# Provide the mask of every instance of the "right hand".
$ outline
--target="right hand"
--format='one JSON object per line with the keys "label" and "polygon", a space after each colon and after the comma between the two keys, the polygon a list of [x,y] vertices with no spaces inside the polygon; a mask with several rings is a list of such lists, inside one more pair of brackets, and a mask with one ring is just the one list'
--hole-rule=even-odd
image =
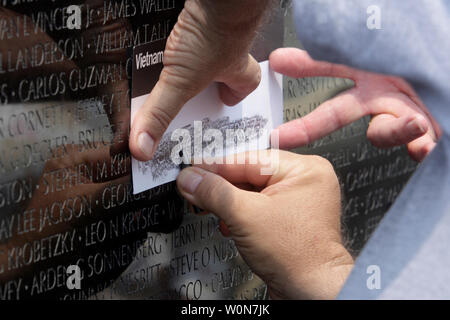
{"label": "right hand", "polygon": [[267,283],[271,297],[281,299],[332,299],[336,297],[353,267],[353,259],[342,243],[340,224],[341,203],[339,183],[333,168],[329,162],[316,156],[304,156],[286,152],[280,152],[278,161],[272,157],[278,154],[268,150],[263,159],[272,159],[276,169],[272,175],[261,175],[261,169],[268,167],[261,164],[250,165],[249,161],[256,154],[246,153],[246,165],[204,165],[183,170],[177,180],[179,190],[187,200],[193,204],[217,215],[222,220],[221,231],[233,238],[240,253],[251,269]]}
{"label": "right hand", "polygon": [[306,51],[294,48],[283,48],[273,52],[270,57],[270,64],[275,71],[294,78],[319,77],[331,77],[352,79],[355,83],[355,87],[348,90],[325,102],[305,117],[284,124],[279,127],[280,139],[280,148],[289,149],[304,146],[337,130],[365,116],[371,115],[373,117],[367,132],[367,137],[376,147],[383,148],[406,145],[411,158],[417,161],[423,161],[435,146],[442,133],[439,125],[429,112],[427,108],[413,88],[404,79],[388,75],[374,73],[328,62],[313,60]]}
{"label": "right hand", "polygon": [[255,32],[270,0],[186,0],[184,8],[167,42],[164,58],[164,67],[159,80],[153,89],[149,97],[133,121],[129,144],[131,152],[135,158],[141,161],[147,161],[152,158],[160,140],[171,122],[186,103],[209,85],[213,80],[219,82],[219,90],[221,98],[226,105],[235,105],[258,87],[261,75],[259,66],[255,59],[248,54]]}

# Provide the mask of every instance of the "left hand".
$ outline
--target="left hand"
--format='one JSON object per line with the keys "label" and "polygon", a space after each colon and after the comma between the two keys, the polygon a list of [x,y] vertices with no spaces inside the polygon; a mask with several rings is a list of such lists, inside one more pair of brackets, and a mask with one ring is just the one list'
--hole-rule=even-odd
{"label": "left hand", "polygon": [[415,161],[422,161],[433,149],[441,134],[441,129],[412,87],[404,80],[397,77],[363,71],[342,65],[313,60],[307,52],[299,49],[286,48],[274,51],[270,57],[270,64],[275,71],[294,78],[319,77],[331,77],[351,79],[355,82],[355,87],[340,94],[334,98],[323,103],[315,110],[303,118],[279,126],[280,140],[280,148],[285,149],[291,149],[306,145],[331,133],[361,118],[369,115],[373,117],[367,133],[368,139],[378,148],[388,148],[406,144],[410,155]]}

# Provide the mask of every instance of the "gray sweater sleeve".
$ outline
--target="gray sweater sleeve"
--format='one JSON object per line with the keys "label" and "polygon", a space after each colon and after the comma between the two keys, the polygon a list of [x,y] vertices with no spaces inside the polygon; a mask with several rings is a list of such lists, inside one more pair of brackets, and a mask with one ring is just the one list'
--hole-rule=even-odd
{"label": "gray sweater sleeve", "polygon": [[[450,60],[450,2],[445,0],[401,0],[397,1],[381,0],[355,0],[351,1],[315,0],[293,0],[295,4],[295,17],[300,40],[313,58],[344,64],[371,71],[401,76],[410,82],[443,128],[444,134],[437,147],[420,167],[381,223],[357,260],[355,267],[340,295],[339,299],[406,299],[429,298],[446,299],[450,298],[450,192]],[[372,5],[379,6],[381,14],[381,29],[370,30],[367,26],[367,8]],[[380,289],[376,288],[369,283],[374,270],[379,271]]]}

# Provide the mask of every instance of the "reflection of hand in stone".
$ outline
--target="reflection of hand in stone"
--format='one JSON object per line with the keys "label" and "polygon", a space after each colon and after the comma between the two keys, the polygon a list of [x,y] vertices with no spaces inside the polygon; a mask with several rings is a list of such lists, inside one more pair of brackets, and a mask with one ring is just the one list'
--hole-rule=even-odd
{"label": "reflection of hand in stone", "polygon": [[[65,154],[64,158],[51,160],[47,162],[25,211],[31,213],[32,223],[27,227],[29,231],[23,236],[16,236],[0,246],[0,251],[6,252],[13,248],[21,248],[25,245],[55,235],[71,232],[94,218],[99,218],[107,211],[102,208],[102,192],[109,186],[122,184],[126,185],[130,183],[129,170],[129,163],[120,163],[120,167],[112,164],[109,155],[109,148],[105,147],[87,152],[79,153],[78,146],[66,145],[63,150],[55,150],[59,154]],[[0,275],[0,283],[4,279],[10,279],[18,273],[23,277],[33,276],[32,269],[34,263],[28,267],[13,269]],[[0,265],[8,266],[7,255],[0,255]],[[57,263],[53,260],[48,259],[49,265]],[[101,164],[105,164],[97,167],[97,163]]]}
{"label": "reflection of hand in stone", "polygon": [[365,116],[373,115],[367,135],[370,141],[376,146],[382,148],[387,148],[406,144],[411,157],[418,161],[422,161],[432,150],[441,134],[439,126],[412,87],[402,79],[391,76],[373,73],[355,69],[345,66],[312,60],[305,51],[297,49],[280,49],[271,54],[270,60],[271,67],[276,71],[294,78],[317,77],[333,77],[350,79],[355,82],[355,87],[324,103],[304,118],[280,126],[280,148],[289,149],[306,145],[335,131]]}
{"label": "reflection of hand in stone", "polygon": [[[78,60],[77,63],[80,68],[92,67],[93,66],[99,70],[113,66],[115,67],[116,72],[122,74],[122,78],[116,77],[114,81],[105,85],[97,86],[86,93],[99,97],[107,97],[106,103],[104,107],[107,116],[113,129],[120,127],[120,135],[115,134],[115,140],[111,149],[111,155],[121,152],[128,151],[128,131],[130,119],[129,103],[130,99],[129,84],[125,68],[127,59],[127,45],[132,47],[132,43],[127,43],[122,46],[118,46],[113,49],[109,48],[111,44],[111,37],[117,37],[127,34],[132,38],[133,33],[129,20],[125,18],[109,19],[105,22],[104,0],[90,0],[88,3],[91,11],[92,10],[101,14],[93,14],[89,27],[83,30],[81,35],[86,45],[86,51],[83,58]],[[92,42],[94,38],[98,42]]]}
{"label": "reflection of hand in stone", "polygon": [[[39,86],[35,85],[37,94],[18,106],[17,110],[40,104],[63,105],[77,110],[76,117],[71,110],[65,110],[74,121],[66,127],[58,126],[58,131],[50,129],[41,131],[45,137],[63,135],[70,136],[73,132],[76,137],[81,129],[87,131],[85,123],[79,126],[80,122],[96,119],[81,119],[84,115],[89,116],[91,111],[102,118],[107,115],[112,130],[118,129],[111,146],[108,139],[105,146],[92,132],[90,140],[76,141],[52,152],[63,156],[47,161],[41,173],[38,167],[22,172],[27,175],[33,169],[40,174],[36,185],[33,181],[31,199],[23,202],[23,207],[7,218],[15,223],[14,229],[21,222],[26,224],[27,232],[19,234],[14,231],[9,239],[2,238],[0,244],[0,283],[19,277],[30,285],[30,278],[37,277],[42,270],[72,264],[81,258],[86,259],[92,253],[101,254],[103,250],[110,249],[111,243],[103,243],[103,249],[99,246],[86,246],[83,230],[92,224],[115,217],[128,219],[129,225],[138,220],[138,216],[145,216],[143,211],[157,207],[161,214],[158,221],[141,229],[131,230],[129,234],[110,240],[123,246],[143,239],[148,231],[169,232],[179,224],[182,201],[176,196],[175,187],[169,187],[158,192],[133,195],[130,179],[130,160],[128,152],[129,100],[129,84],[126,71],[126,47],[108,52],[97,52],[92,40],[100,35],[116,34],[131,29],[128,19],[112,19],[104,23],[100,14],[93,22],[81,31],[51,30],[46,33],[34,25],[30,17],[27,21],[28,35],[1,40],[0,49],[3,59],[10,58],[10,64],[17,69],[10,72],[0,72],[0,82],[7,84],[9,90],[16,90],[23,79],[34,81],[39,78]],[[77,235],[71,252],[51,257],[49,251],[35,246],[69,233]],[[28,56],[21,56],[28,59],[26,69],[23,61],[19,63],[19,53],[37,47],[43,47],[55,49],[47,54],[46,60],[56,56],[60,62],[51,60],[33,67]],[[41,95],[43,82],[56,75],[60,76],[64,89],[50,97]],[[65,56],[60,44],[74,39],[79,42],[82,53],[73,57]],[[13,21],[19,20],[24,16],[0,6],[0,18]],[[104,1],[93,0],[88,4],[102,14]],[[29,144],[41,137],[24,135],[16,142]],[[53,0],[38,3],[42,11],[47,11],[54,6]],[[11,94],[8,103],[24,102],[18,94],[7,91]],[[22,260],[12,269],[2,270],[16,257]],[[103,80],[89,86],[82,81],[98,80],[98,76]],[[111,273],[118,275],[126,266],[114,268]],[[106,74],[107,66],[115,66],[114,74]],[[24,35],[23,23],[19,23],[17,33]],[[36,250],[34,255],[24,265],[23,260],[30,258],[30,250]],[[83,108],[87,105],[95,106],[84,114]],[[87,149],[85,143],[99,146]],[[48,259],[38,259],[40,254],[45,254]],[[13,258],[8,260],[8,252],[13,252]],[[23,247],[28,250],[26,259]],[[76,90],[71,89],[71,85],[76,85]],[[109,277],[106,271],[102,276]],[[27,13],[32,10],[22,10]],[[69,82],[71,72],[73,76]]]}

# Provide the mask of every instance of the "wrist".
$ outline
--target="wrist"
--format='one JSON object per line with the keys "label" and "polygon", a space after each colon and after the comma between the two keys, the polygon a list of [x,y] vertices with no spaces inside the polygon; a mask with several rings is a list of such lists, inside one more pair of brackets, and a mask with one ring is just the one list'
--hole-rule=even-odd
{"label": "wrist", "polygon": [[[316,257],[316,261],[302,261],[292,268],[288,275],[283,289],[275,289],[270,290],[270,294],[273,299],[304,300],[332,300],[336,298],[341,290],[352,270],[354,265],[354,260],[350,254],[343,245],[335,243],[330,243],[327,249]],[[305,268],[300,267],[306,264],[311,267]]]}
{"label": "wrist", "polygon": [[330,243],[329,246],[328,257],[325,262],[319,263],[315,269],[304,275],[301,279],[303,285],[303,289],[308,288],[308,290],[300,290],[303,296],[302,299],[319,300],[332,300],[336,298],[341,290],[352,270],[354,265],[354,261],[353,258],[343,245],[335,243]]}

